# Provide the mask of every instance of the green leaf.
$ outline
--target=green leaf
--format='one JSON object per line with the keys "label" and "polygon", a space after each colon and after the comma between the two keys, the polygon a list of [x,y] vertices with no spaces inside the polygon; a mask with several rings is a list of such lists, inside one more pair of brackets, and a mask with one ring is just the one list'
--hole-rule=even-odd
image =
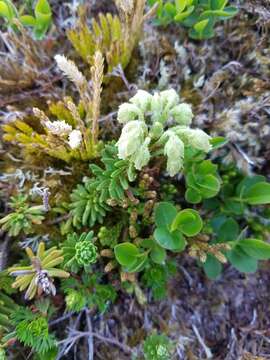
{"label": "green leaf", "polygon": [[210,0],[210,6],[212,10],[221,10],[225,7],[228,2],[228,0]]}
{"label": "green leaf", "polygon": [[177,214],[177,210],[176,209],[171,203],[165,202],[160,202],[155,210],[155,222],[158,228],[159,227],[169,227]]}
{"label": "green leaf", "polygon": [[171,226],[171,230],[173,231],[177,229],[181,231],[184,235],[189,236],[194,236],[198,234],[201,230],[203,226],[203,223],[201,218],[198,212],[192,209],[187,209],[180,211],[175,218]]}
{"label": "green leaf", "polygon": [[176,12],[176,10],[173,4],[168,2],[168,3],[165,4],[163,8],[164,8],[164,11],[169,15],[173,17],[175,16]]}
{"label": "green leaf", "polygon": [[200,34],[202,34],[208,24],[209,20],[210,19],[204,19],[206,20],[202,20],[196,23],[194,26],[195,31],[199,33]]}
{"label": "green leaf", "polygon": [[243,239],[239,241],[238,240],[237,245],[240,246],[243,251],[251,257],[252,257],[258,260],[265,260],[270,259],[270,244],[258,239]]}
{"label": "green leaf", "polygon": [[202,178],[207,175],[212,174],[212,175],[216,175],[217,167],[217,165],[213,164],[211,160],[205,160],[195,167],[196,174],[195,178],[198,179]]}
{"label": "green leaf", "polygon": [[222,269],[222,265],[221,264],[215,257],[210,254],[208,254],[206,262],[203,264],[203,268],[208,278],[212,279],[216,279],[221,273]]}
{"label": "green leaf", "polygon": [[270,183],[265,182],[261,182],[252,186],[246,191],[244,193],[242,200],[246,202],[251,205],[255,205],[268,204],[270,203]]}
{"label": "green leaf", "polygon": [[224,10],[225,13],[226,11],[226,15],[221,17],[223,18],[221,19],[227,19],[235,16],[236,14],[237,16],[238,10],[236,7],[230,6],[229,7],[225,7]]}
{"label": "green leaf", "polygon": [[166,250],[160,246],[156,244],[153,248],[150,254],[150,256],[153,262],[159,264],[164,264],[166,257]]}
{"label": "green leaf", "polygon": [[190,188],[188,189],[187,189],[185,193],[185,197],[186,201],[192,204],[197,204],[201,202],[202,200],[202,196],[195,190]]}
{"label": "green leaf", "polygon": [[236,190],[236,194],[240,197],[242,197],[249,188],[258,183],[265,182],[266,180],[264,176],[260,175],[257,175],[253,176],[248,176],[243,179],[237,186]]}
{"label": "green leaf", "polygon": [[46,0],[38,0],[36,5],[35,8],[35,14],[38,14],[51,15],[51,10],[49,2]]}
{"label": "green leaf", "polygon": [[242,248],[237,245],[231,250],[232,251],[227,252],[227,256],[230,262],[235,268],[241,272],[247,273],[251,273],[256,271],[257,269],[257,260],[251,257],[245,253],[242,249]]}
{"label": "green leaf", "polygon": [[180,231],[176,230],[170,233],[168,229],[161,227],[163,228],[159,228],[155,229],[154,233],[154,237],[158,244],[162,247],[169,250],[181,251],[184,250],[185,246],[186,246],[186,242]]}
{"label": "green leaf", "polygon": [[120,243],[114,247],[114,251],[116,259],[120,265],[128,267],[131,266],[136,263],[137,259],[137,257],[140,253],[139,254],[139,250],[134,244],[127,242],[123,243]]}
{"label": "green leaf", "polygon": [[148,254],[146,253],[142,253],[138,255],[137,256],[136,261],[128,266],[125,267],[125,271],[128,272],[137,272],[141,271],[144,267],[146,263],[148,258]]}
{"label": "green leaf", "polygon": [[228,143],[228,139],[227,139],[224,137],[218,136],[220,137],[215,137],[210,140],[211,145],[213,150],[222,147]]}
{"label": "green leaf", "polygon": [[22,15],[24,16],[20,16],[19,19],[24,26],[29,26],[33,27],[36,26],[36,20],[33,16],[29,15]]}
{"label": "green leaf", "polygon": [[7,18],[9,21],[13,16],[13,15],[8,6],[4,1],[0,1],[0,18],[1,16]]}
{"label": "green leaf", "polygon": [[187,5],[187,0],[175,0],[175,3],[176,11],[179,13],[183,12],[184,8],[185,9]]}
{"label": "green leaf", "polygon": [[191,15],[194,10],[194,6],[189,7],[186,11],[182,12],[178,12],[176,16],[174,18],[175,21],[180,22],[181,22]]}
{"label": "green leaf", "polygon": [[203,180],[198,181],[198,185],[200,185],[201,189],[201,194],[202,194],[204,198],[210,198],[214,196],[219,192],[220,188],[220,183],[219,179],[215,176],[211,174],[207,175],[202,179]]}
{"label": "green leaf", "polygon": [[238,240],[237,239],[240,231],[238,223],[232,218],[227,218],[221,225],[218,230],[217,234],[218,240],[218,242],[225,242]]}

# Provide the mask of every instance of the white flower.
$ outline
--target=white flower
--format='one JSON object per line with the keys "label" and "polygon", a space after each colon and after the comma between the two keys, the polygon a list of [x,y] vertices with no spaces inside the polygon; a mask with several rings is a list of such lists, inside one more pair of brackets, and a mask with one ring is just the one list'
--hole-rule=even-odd
{"label": "white flower", "polygon": [[183,166],[184,150],[184,143],[180,140],[176,134],[169,130],[168,129],[167,133],[169,136],[169,138],[164,147],[164,153],[167,157],[167,170],[170,176],[174,176],[175,175],[181,170]]}
{"label": "white flower", "polygon": [[136,94],[130,100],[131,103],[134,104],[139,107],[142,111],[143,112],[147,111],[150,105],[152,99],[152,95],[150,94],[146,91],[142,90],[138,90]]}
{"label": "white flower", "polygon": [[123,127],[121,135],[116,145],[118,146],[118,157],[121,159],[126,159],[127,157],[132,155],[137,152],[143,143],[147,132],[147,127],[143,121],[136,120],[128,122],[124,127]]}
{"label": "white flower", "polygon": [[179,96],[175,90],[174,89],[171,89],[167,90],[160,92],[160,97],[164,108],[164,106],[170,108],[177,105],[179,102]]}
{"label": "white flower", "polygon": [[152,98],[151,102],[152,120],[154,122],[158,121],[162,123],[166,122],[168,120],[169,116],[169,111],[179,103],[179,97],[175,90],[173,89],[169,89],[171,90],[166,90],[159,93],[155,93]]}
{"label": "white flower", "polygon": [[178,126],[174,128],[176,133],[177,133],[184,142],[188,145],[190,145],[196,149],[206,152],[208,152],[211,150],[212,146],[210,142],[211,137],[202,130],[200,129],[193,129],[183,126]]}
{"label": "white flower", "polygon": [[170,110],[170,114],[178,124],[182,125],[186,125],[186,126],[191,124],[193,116],[191,105],[190,105],[186,103],[182,103],[182,104],[177,105]]}
{"label": "white flower", "polygon": [[128,103],[125,103],[119,106],[118,114],[117,119],[119,123],[123,123],[123,124],[133,120],[142,120],[144,119],[143,114],[141,110],[137,105]]}
{"label": "white flower", "polygon": [[200,129],[192,129],[192,132],[190,137],[189,138],[191,146],[192,146],[197,149],[205,152],[209,152],[211,150],[212,146],[210,143],[210,141],[211,137],[202,130]]}
{"label": "white flower", "polygon": [[45,121],[44,124],[50,133],[60,136],[65,136],[69,134],[72,130],[72,127],[63,120],[59,120],[55,121]]}
{"label": "white flower", "polygon": [[81,131],[77,130],[73,130],[69,135],[68,141],[69,145],[72,149],[75,149],[79,147],[82,141],[82,136]]}
{"label": "white flower", "polygon": [[148,147],[149,144],[151,140],[150,137],[147,137],[144,142],[140,147],[136,153],[134,154],[132,159],[134,163],[134,165],[137,170],[141,170],[145,165],[147,165],[150,159],[150,153]]}

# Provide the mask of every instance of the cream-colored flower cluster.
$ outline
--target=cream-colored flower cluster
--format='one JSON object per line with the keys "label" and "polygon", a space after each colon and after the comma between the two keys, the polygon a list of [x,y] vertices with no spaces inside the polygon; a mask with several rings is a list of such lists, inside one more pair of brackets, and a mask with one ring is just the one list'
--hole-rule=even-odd
{"label": "cream-colored flower cluster", "polygon": [[164,154],[167,158],[167,170],[170,176],[176,175],[183,168],[184,152],[185,146],[189,146],[207,153],[211,149],[210,138],[203,130],[190,128],[193,116],[192,110],[190,105],[186,103],[180,103],[180,99],[175,90],[171,89],[150,95],[147,91],[139,90],[135,96],[131,98],[128,102],[121,105],[118,112],[118,122],[124,124],[121,135],[117,143],[118,149],[118,157],[121,159],[127,159],[139,170],[150,162],[151,155],[158,154]]}

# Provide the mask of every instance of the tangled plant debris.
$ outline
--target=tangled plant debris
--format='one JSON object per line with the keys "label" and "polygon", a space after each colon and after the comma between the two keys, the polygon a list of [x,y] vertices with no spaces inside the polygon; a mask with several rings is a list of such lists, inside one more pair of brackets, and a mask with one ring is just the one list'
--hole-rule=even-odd
{"label": "tangled plant debris", "polygon": [[20,1],[2,0],[0,4],[0,110],[1,132],[0,155],[0,359],[64,360],[69,359],[169,360],[173,359],[264,360],[270,357],[269,321],[270,197],[269,138],[270,134],[269,45],[270,8],[267,1],[185,0],[166,1],[156,0],[74,1],[70,4],[52,0]]}

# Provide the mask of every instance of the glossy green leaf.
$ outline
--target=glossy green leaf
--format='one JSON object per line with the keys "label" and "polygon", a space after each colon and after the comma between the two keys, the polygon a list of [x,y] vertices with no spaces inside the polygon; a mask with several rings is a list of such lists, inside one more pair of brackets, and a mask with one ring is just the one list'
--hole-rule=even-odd
{"label": "glossy green leaf", "polygon": [[202,20],[196,23],[194,26],[195,31],[199,33],[200,34],[202,34],[208,24],[209,20],[210,19],[204,19],[206,20]]}
{"label": "glossy green leaf", "polygon": [[35,8],[35,14],[38,14],[51,15],[51,10],[49,2],[46,0],[38,0],[36,5]]}
{"label": "glossy green leaf", "polygon": [[218,242],[222,242],[235,241],[239,235],[240,230],[239,227],[238,223],[232,218],[227,218],[221,225],[218,230],[217,234],[218,240]]}
{"label": "glossy green leaf", "polygon": [[36,20],[33,16],[29,15],[22,15],[24,16],[20,16],[19,19],[24,26],[29,26],[33,27],[36,26]]}
{"label": "glossy green leaf", "polygon": [[222,147],[228,143],[228,139],[227,139],[224,137],[215,137],[211,139],[210,142],[212,146],[212,149],[217,149],[221,147]]}
{"label": "glossy green leaf", "polygon": [[150,256],[153,262],[159,264],[164,264],[166,257],[166,250],[160,246],[159,245],[155,245],[151,251]]}
{"label": "glossy green leaf", "polygon": [[237,245],[246,253],[250,256],[256,259],[261,260],[265,260],[270,259],[270,244],[261,240],[255,239],[249,238],[251,239],[243,239],[237,242]]}
{"label": "glossy green leaf", "polygon": [[191,188],[188,188],[185,193],[185,197],[186,201],[192,204],[197,204],[201,202],[202,200],[202,196],[195,190]]}
{"label": "glossy green leaf", "polygon": [[243,200],[244,201],[251,205],[255,205],[268,204],[270,203],[270,183],[265,182],[261,182],[252,186],[244,193]]}
{"label": "glossy green leaf", "polygon": [[176,230],[172,232],[171,233],[168,229],[161,227],[163,228],[159,228],[155,229],[154,233],[154,237],[158,244],[165,249],[179,251],[185,250],[184,249],[186,245],[186,242],[183,236],[180,231]]}
{"label": "glossy green leaf", "polygon": [[5,1],[0,1],[0,17],[4,17],[5,18],[9,21],[10,21],[15,17],[17,16],[17,10],[16,8],[11,1],[7,0]]}
{"label": "glossy green leaf", "polygon": [[187,10],[183,12],[179,12],[175,15],[174,20],[178,22],[180,22],[184,20],[191,15],[194,10],[194,6],[192,6],[187,9]]}
{"label": "glossy green leaf", "polygon": [[8,19],[9,21],[12,17],[12,13],[11,13],[9,8],[7,4],[3,1],[0,1],[0,17],[4,17]]}
{"label": "glossy green leaf", "polygon": [[227,256],[230,262],[235,268],[241,272],[250,273],[255,272],[257,269],[257,261],[256,259],[251,257],[244,252],[240,246],[236,245],[232,250],[227,253]]}
{"label": "glossy green leaf", "polygon": [[125,267],[125,271],[128,272],[138,272],[142,271],[145,266],[145,265],[147,261],[148,257],[147,253],[143,253],[138,255],[137,256],[135,262]]}
{"label": "glossy green leaf", "polygon": [[228,0],[210,0],[210,6],[212,10],[219,10],[224,8],[228,2]]}
{"label": "glossy green leaf", "polygon": [[215,176],[211,174],[207,175],[201,180],[197,182],[201,188],[201,194],[202,194],[204,198],[210,198],[216,195],[217,195],[220,190],[220,183],[219,179]]}
{"label": "glossy green leaf", "polygon": [[206,262],[203,264],[203,268],[208,278],[212,279],[216,279],[221,273],[222,269],[222,264],[213,256],[209,254],[208,254]]}
{"label": "glossy green leaf", "polygon": [[175,5],[177,13],[184,12],[182,11],[186,8],[187,4],[187,0],[175,0]]}
{"label": "glossy green leaf", "polygon": [[170,203],[166,202],[160,202],[155,210],[155,222],[158,228],[159,227],[169,227],[174,219],[177,213],[177,211],[175,207]]}
{"label": "glossy green leaf", "polygon": [[203,223],[201,218],[198,212],[192,209],[187,209],[180,211],[175,218],[171,226],[171,230],[173,231],[177,229],[181,231],[184,235],[189,236],[189,237],[197,235],[201,230],[203,226]]}
{"label": "glossy green leaf", "polygon": [[128,267],[136,263],[137,259],[137,257],[140,253],[139,254],[139,250],[134,244],[127,242],[123,243],[120,243],[114,247],[114,251],[116,259],[120,265]]}

